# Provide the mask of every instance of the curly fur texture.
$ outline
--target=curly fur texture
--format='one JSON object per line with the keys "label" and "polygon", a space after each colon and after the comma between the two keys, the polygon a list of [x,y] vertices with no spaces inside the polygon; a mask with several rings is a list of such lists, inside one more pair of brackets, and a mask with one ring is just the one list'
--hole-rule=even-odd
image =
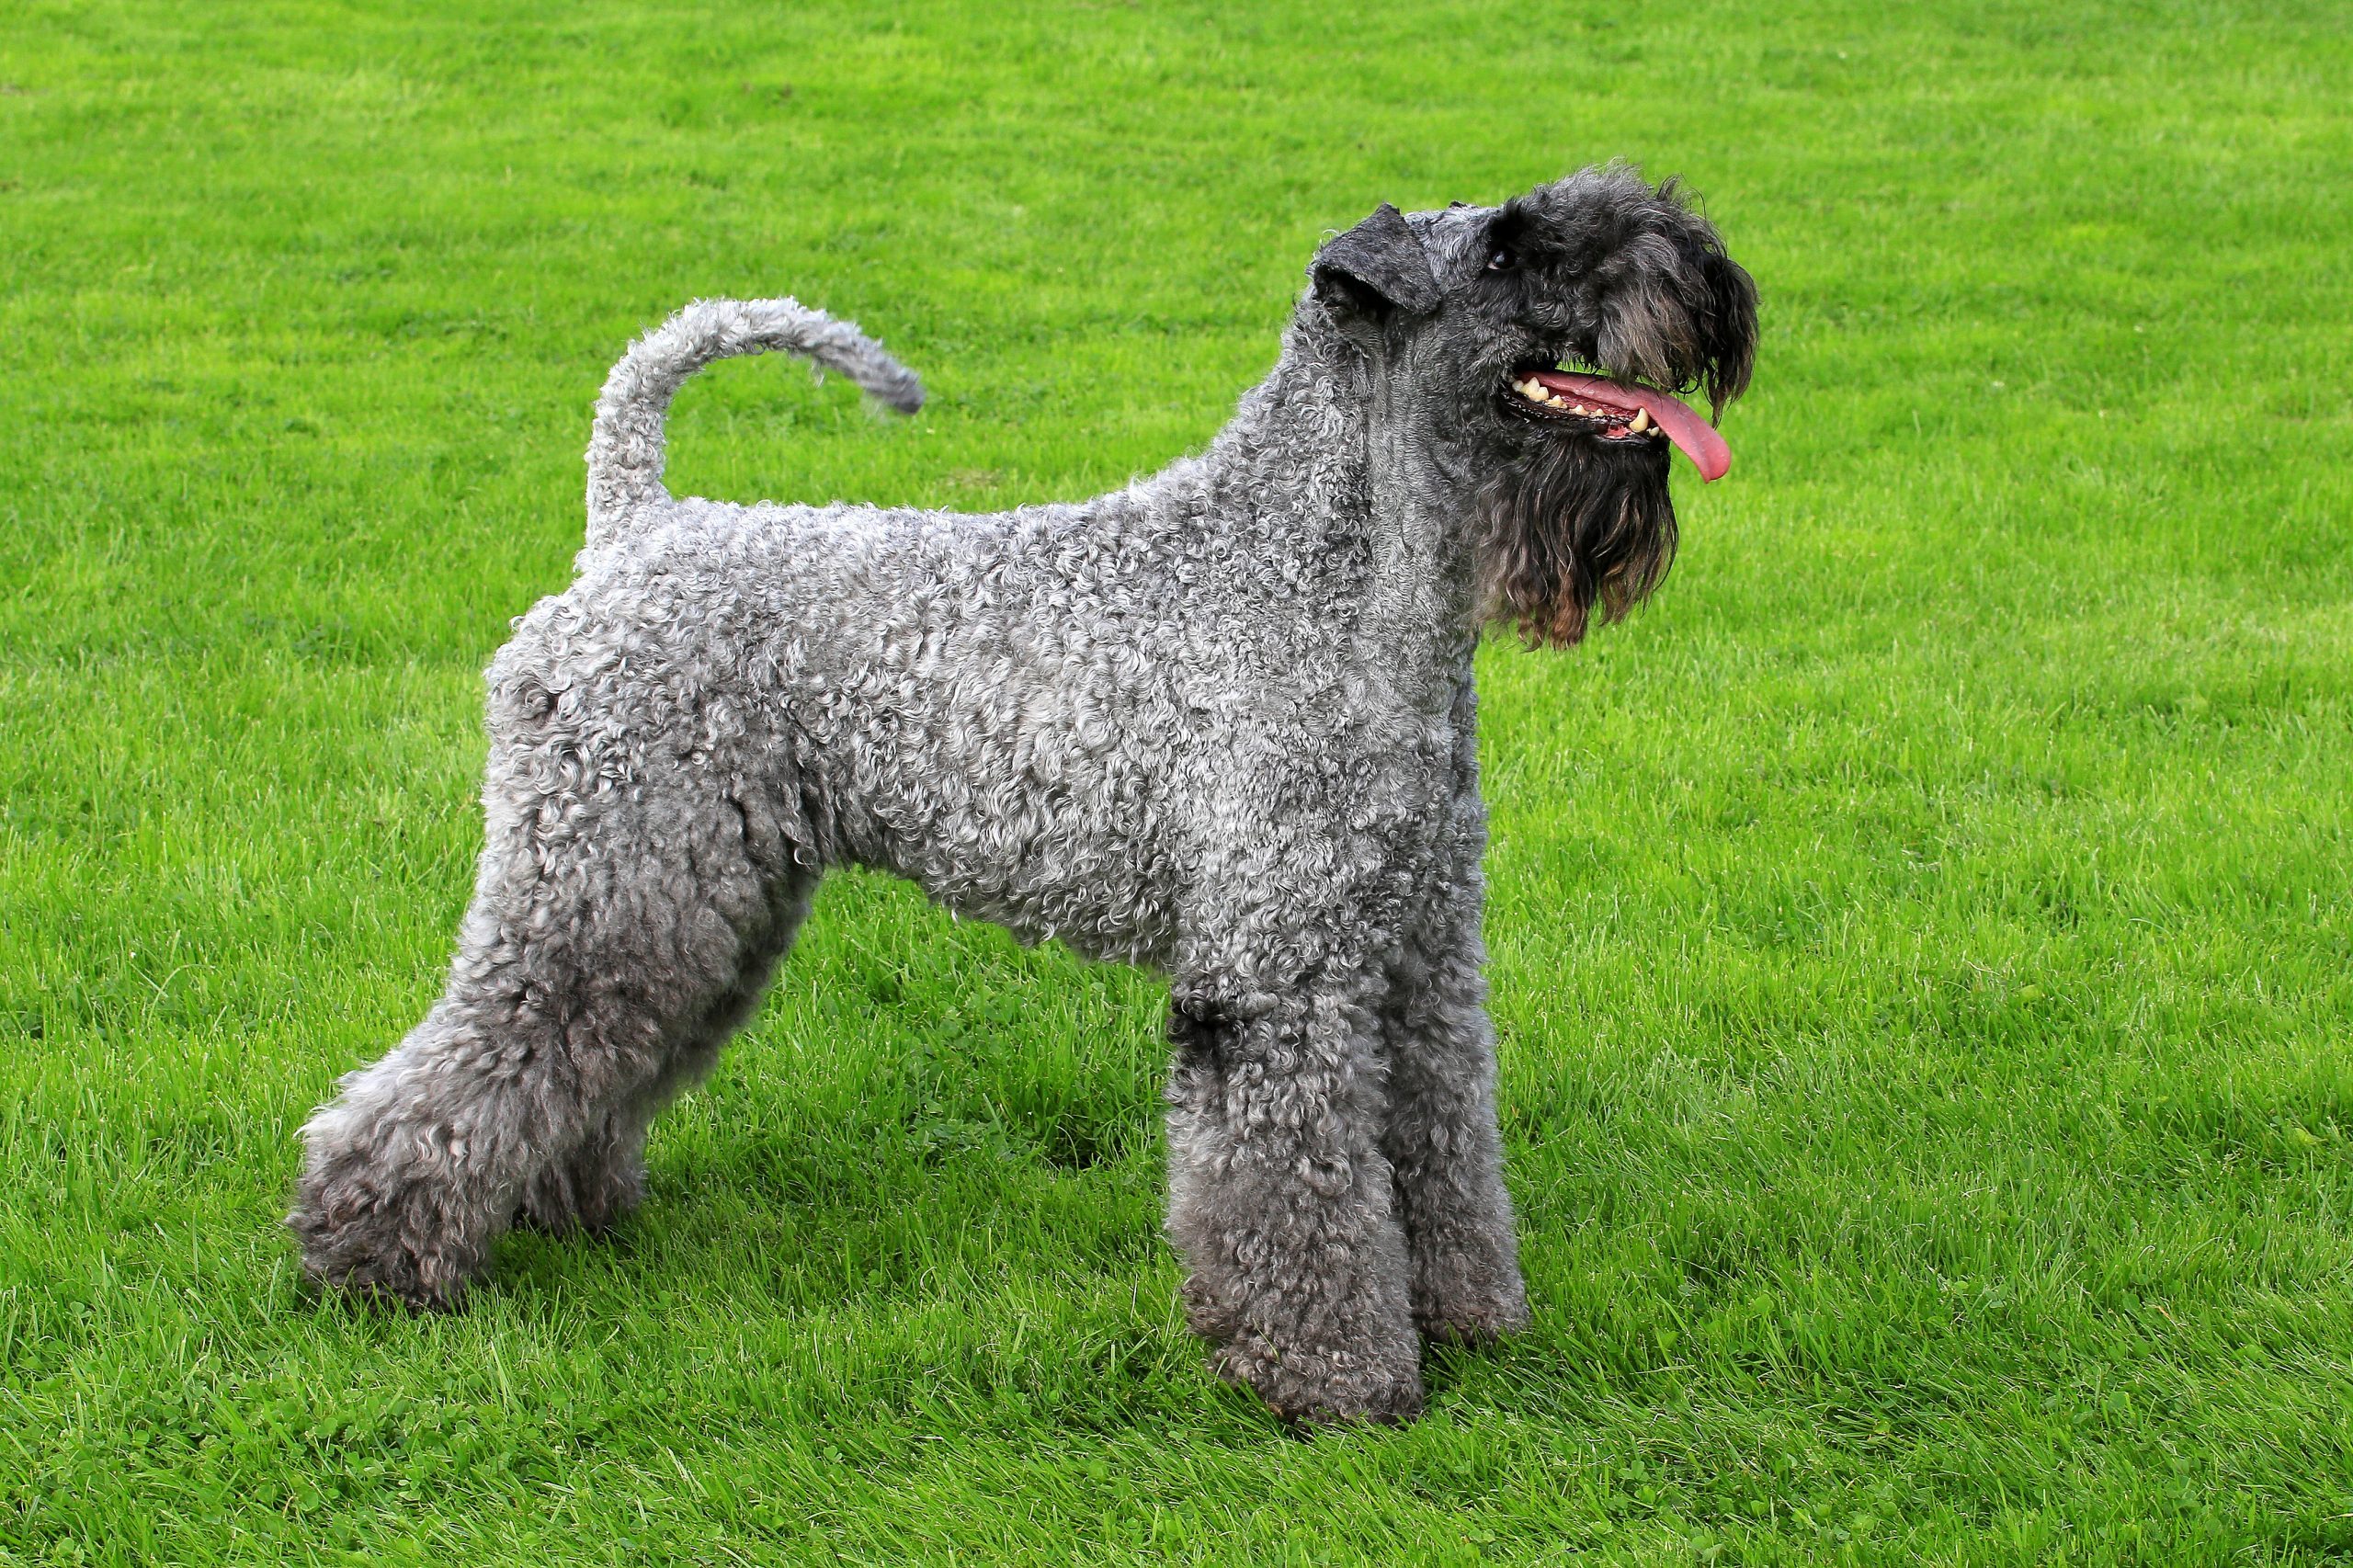
{"label": "curly fur texture", "polygon": [[1187,1305],[1223,1370],[1296,1420],[1405,1419],[1420,1409],[1419,1338],[1489,1339],[1527,1319],[1496,1122],[1494,1038],[1485,1009],[1472,647],[1489,614],[1573,642],[1591,604],[1621,610],[1663,573],[1673,533],[1662,458],[1513,416],[1504,401],[1513,366],[1569,354],[1620,373],[1736,392],[1753,351],[1754,293],[1677,194],[1610,169],[1584,173],[1501,208],[1377,213],[1320,251],[1275,366],[1206,452],[1097,499],[990,515],[672,499],[661,486],[663,411],[687,375],[724,355],[782,348],[840,369],[902,411],[920,404],[916,380],[856,329],[789,301],[701,301],[635,345],[607,383],[589,454],[589,537],[574,585],[526,614],[491,665],[485,847],[445,994],[414,1032],[313,1118],[293,1225],[316,1278],[426,1307],[454,1303],[510,1222],[602,1228],[638,1200],[645,1128],[750,1013],[828,866],[864,865],[907,876],[949,908],[1172,976],[1168,1230],[1188,1265]]}

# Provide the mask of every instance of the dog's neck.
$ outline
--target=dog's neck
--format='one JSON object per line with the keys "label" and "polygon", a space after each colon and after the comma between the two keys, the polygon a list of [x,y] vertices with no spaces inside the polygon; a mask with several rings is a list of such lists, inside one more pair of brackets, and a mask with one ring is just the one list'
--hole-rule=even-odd
{"label": "dog's neck", "polygon": [[1399,403],[1405,378],[1351,343],[1311,299],[1285,335],[1281,355],[1265,380],[1245,396],[1236,414],[1199,463],[1222,513],[1297,551],[1337,562],[1354,557],[1370,569],[1350,597],[1361,609],[1354,631],[1401,660],[1427,649],[1450,667],[1466,658],[1478,635],[1475,562],[1462,482],[1430,434],[1427,412]]}

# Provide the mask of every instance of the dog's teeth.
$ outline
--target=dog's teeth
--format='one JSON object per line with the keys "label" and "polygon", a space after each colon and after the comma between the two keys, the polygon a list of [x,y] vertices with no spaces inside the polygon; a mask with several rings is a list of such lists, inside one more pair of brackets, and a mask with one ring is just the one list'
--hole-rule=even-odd
{"label": "dog's teeth", "polygon": [[1549,394],[1545,400],[1549,405],[1557,409],[1566,408],[1568,406],[1564,399],[1558,394]]}
{"label": "dog's teeth", "polygon": [[1641,433],[1651,428],[1650,419],[1646,409],[1642,409],[1637,411],[1629,427],[1632,432]]}

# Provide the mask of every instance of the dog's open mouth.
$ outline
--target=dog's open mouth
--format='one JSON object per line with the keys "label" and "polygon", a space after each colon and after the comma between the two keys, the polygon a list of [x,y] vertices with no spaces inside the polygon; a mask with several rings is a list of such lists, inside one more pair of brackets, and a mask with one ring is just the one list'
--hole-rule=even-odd
{"label": "dog's open mouth", "polygon": [[1534,368],[1513,373],[1511,391],[1523,411],[1539,417],[1566,421],[1607,440],[1664,439],[1671,442],[1695,463],[1705,482],[1720,478],[1730,467],[1730,450],[1721,435],[1690,407],[1671,394],[1636,383],[1551,369]]}

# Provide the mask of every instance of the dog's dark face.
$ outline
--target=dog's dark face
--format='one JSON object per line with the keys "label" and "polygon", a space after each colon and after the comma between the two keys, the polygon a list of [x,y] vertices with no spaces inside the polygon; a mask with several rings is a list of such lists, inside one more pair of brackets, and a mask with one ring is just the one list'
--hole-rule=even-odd
{"label": "dog's dark face", "polygon": [[1654,188],[1631,171],[1589,169],[1495,207],[1402,214],[1389,206],[1323,247],[1311,269],[1313,299],[1390,382],[1385,416],[1410,421],[1473,527],[1484,613],[1517,626],[1531,642],[1567,646],[1582,639],[1597,603],[1604,621],[1621,615],[1662,579],[1675,553],[1676,524],[1667,482],[1671,449],[1683,449],[1711,481],[1722,473],[1730,454],[1710,422],[1672,394],[1704,392],[1711,418],[1747,386],[1756,339],[1755,285],[1671,180]]}

